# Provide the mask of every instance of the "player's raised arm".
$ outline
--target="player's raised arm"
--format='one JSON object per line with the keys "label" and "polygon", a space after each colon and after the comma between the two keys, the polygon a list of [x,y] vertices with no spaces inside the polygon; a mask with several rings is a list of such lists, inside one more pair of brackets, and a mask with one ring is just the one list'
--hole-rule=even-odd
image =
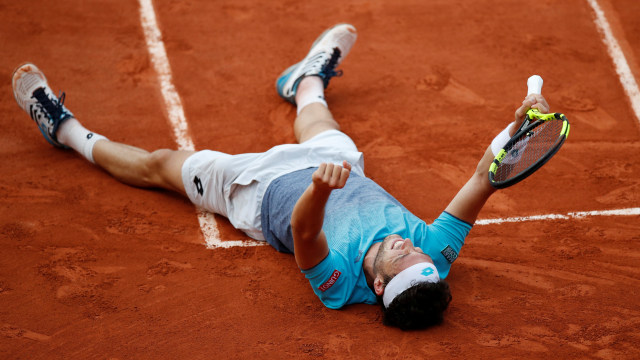
{"label": "player's raised arm", "polygon": [[569,132],[569,125],[565,116],[559,113],[544,114],[549,111],[549,106],[545,98],[541,94],[543,79],[537,75],[533,75],[527,80],[528,92],[522,104],[515,112],[515,121],[508,126],[493,140],[480,161],[474,174],[458,193],[446,209],[446,211],[464,221],[473,224],[486,201],[497,188],[503,188],[515,184],[533,173],[553,156],[564,142]]}
{"label": "player's raised arm", "polygon": [[351,169],[351,165],[345,161],[341,165],[322,163],[312,176],[312,182],[299,199],[294,207],[291,219],[291,225],[294,244],[294,252],[297,264],[302,269],[309,269],[320,263],[328,254],[329,250],[325,234],[322,230],[325,206],[332,191],[344,187],[348,179]]}
{"label": "player's raised arm", "polygon": [[494,157],[490,147],[485,152],[474,173],[449,204],[445,210],[448,213],[470,224],[474,223],[480,211],[488,199],[496,190],[489,182],[487,175],[489,167],[493,161]]}
{"label": "player's raised arm", "polygon": [[[522,104],[515,112],[515,121],[508,126],[503,133],[498,135],[494,140],[492,145],[487,148],[482,158],[478,164],[475,172],[450,203],[445,210],[452,215],[468,223],[473,224],[482,208],[487,200],[496,190],[490,183],[487,174],[495,156],[492,147],[495,147],[496,142],[507,141],[513,136],[522,121],[526,112],[531,108],[536,108],[542,111],[548,111],[549,107],[545,99],[539,94],[529,94],[524,100]],[[501,148],[503,144],[499,144],[497,148]],[[500,140],[501,135],[504,139]]]}

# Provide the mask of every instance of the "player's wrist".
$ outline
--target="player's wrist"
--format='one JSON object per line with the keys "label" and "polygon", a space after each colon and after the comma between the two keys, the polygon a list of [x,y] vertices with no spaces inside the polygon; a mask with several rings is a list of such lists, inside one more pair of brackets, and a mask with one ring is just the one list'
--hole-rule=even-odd
{"label": "player's wrist", "polygon": [[328,198],[330,194],[333,189],[326,183],[322,182],[312,182],[309,189],[311,194],[313,198],[317,200],[320,199]]}

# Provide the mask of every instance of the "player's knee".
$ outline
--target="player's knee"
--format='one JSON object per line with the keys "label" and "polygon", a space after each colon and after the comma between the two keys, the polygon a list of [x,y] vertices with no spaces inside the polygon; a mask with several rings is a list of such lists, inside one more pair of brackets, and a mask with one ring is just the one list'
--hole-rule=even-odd
{"label": "player's knee", "polygon": [[311,123],[307,124],[303,127],[299,128],[299,138],[300,142],[304,142],[325,131],[332,130],[340,130],[339,124],[335,120],[328,118],[330,119],[325,119]]}

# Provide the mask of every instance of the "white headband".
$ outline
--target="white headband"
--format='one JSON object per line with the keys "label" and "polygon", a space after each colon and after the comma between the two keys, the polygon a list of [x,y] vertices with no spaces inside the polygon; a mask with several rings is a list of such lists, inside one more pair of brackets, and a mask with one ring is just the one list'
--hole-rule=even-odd
{"label": "white headband", "polygon": [[440,279],[438,272],[434,264],[427,262],[423,262],[410,266],[399,273],[389,282],[385,288],[383,296],[383,302],[386,309],[394,299],[397,296],[409,288],[419,283],[426,282],[430,282],[434,283],[439,281]]}

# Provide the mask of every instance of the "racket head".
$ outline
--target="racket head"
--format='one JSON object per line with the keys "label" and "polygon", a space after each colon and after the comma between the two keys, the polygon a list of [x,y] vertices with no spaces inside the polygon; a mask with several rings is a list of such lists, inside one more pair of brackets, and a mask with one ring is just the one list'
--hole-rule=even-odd
{"label": "racket head", "polygon": [[523,125],[496,156],[489,170],[489,181],[494,188],[501,189],[511,186],[523,180],[532,174],[553,157],[563,144],[567,137],[570,129],[570,125],[565,115],[559,113],[547,114],[541,114],[536,109],[532,109],[527,112],[527,116]]}

